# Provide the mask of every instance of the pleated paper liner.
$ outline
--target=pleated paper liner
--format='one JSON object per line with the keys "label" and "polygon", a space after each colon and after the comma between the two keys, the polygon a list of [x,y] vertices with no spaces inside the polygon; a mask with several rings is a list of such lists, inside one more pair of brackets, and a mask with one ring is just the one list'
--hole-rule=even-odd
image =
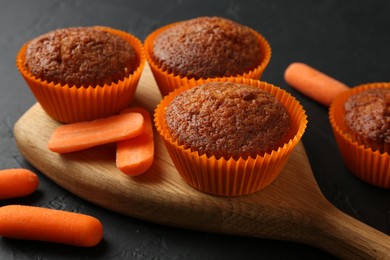
{"label": "pleated paper liner", "polygon": [[329,111],[329,117],[333,131],[340,153],[347,168],[360,179],[373,185],[384,188],[390,188],[390,155],[387,153],[381,153],[377,150],[375,151],[369,147],[366,147],[354,140],[348,132],[344,123],[345,112],[344,105],[350,96],[359,93],[368,89],[379,88],[390,88],[390,83],[373,83],[369,84],[366,84],[355,87],[338,96],[331,105]]}
{"label": "pleated paper liner", "polygon": [[141,75],[146,61],[143,47],[141,41],[134,36],[126,32],[106,27],[97,26],[96,29],[103,30],[118,35],[128,41],[134,48],[137,54],[138,60],[138,67],[129,75],[116,83],[106,84],[103,86],[98,85],[86,87],[80,87],[49,83],[41,80],[30,73],[25,65],[25,55],[28,43],[24,44],[17,55],[16,64],[19,71],[22,75],[37,100],[50,117],[62,123],[69,123],[83,121],[87,121],[116,114],[121,110],[127,107],[132,101]]}
{"label": "pleated paper liner", "polygon": [[[198,85],[204,83],[206,79],[201,78],[199,79],[190,78],[178,76],[161,69],[159,65],[155,60],[153,56],[153,46],[155,38],[162,32],[180,23],[181,22],[176,22],[178,23],[173,23],[160,28],[149,34],[145,40],[144,45],[146,54],[146,58],[150,66],[155,79],[160,91],[163,96],[167,95],[168,93],[181,86],[186,85]],[[241,75],[237,75],[236,77],[240,77],[256,79],[260,79],[271,58],[271,48],[269,44],[264,37],[254,30],[250,29],[256,36],[257,39],[260,46],[260,50],[262,54],[261,61],[258,66],[251,70]]]}
{"label": "pleated paper liner", "polygon": [[232,77],[227,79],[215,79],[212,81],[229,81],[251,85],[266,90],[275,96],[287,109],[290,115],[291,121],[291,128],[288,141],[282,146],[268,154],[247,159],[241,158],[237,160],[231,159],[227,160],[223,158],[217,159],[214,156],[208,157],[205,154],[200,156],[197,151],[192,151],[183,147],[173,140],[167,127],[165,120],[165,109],[174,98],[175,96],[188,89],[194,87],[194,84],[189,84],[177,89],[164,97],[158,105],[155,111],[155,124],[158,132],[163,139],[168,152],[173,162],[184,181],[193,187],[199,190],[213,195],[230,196],[238,196],[253,193],[266,187],[272,183],[277,177],[287,161],[291,153],[303,135],[307,124],[306,114],[302,107],[295,98],[283,90],[270,84],[256,80]]}

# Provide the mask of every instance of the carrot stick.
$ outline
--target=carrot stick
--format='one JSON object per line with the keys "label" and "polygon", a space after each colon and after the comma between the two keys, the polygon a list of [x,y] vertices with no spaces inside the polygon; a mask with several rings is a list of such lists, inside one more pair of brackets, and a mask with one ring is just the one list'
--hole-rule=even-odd
{"label": "carrot stick", "polygon": [[140,113],[144,118],[144,130],[142,134],[134,138],[126,140],[121,141],[117,143],[116,164],[119,169],[124,173],[131,176],[136,176],[145,173],[149,169],[153,162],[154,158],[154,138],[152,125],[149,112],[142,108],[130,108],[122,111],[121,113]]}
{"label": "carrot stick", "polygon": [[18,239],[34,240],[52,242],[78,246],[85,247],[89,247],[97,245],[101,240],[103,236],[103,227],[101,223],[98,219],[87,215],[71,212],[40,207],[16,205],[7,205],[0,208],[0,235],[4,237]]}
{"label": "carrot stick", "polygon": [[49,140],[48,147],[51,151],[59,153],[64,153],[77,151],[104,144],[115,142],[122,140],[131,138],[141,134],[143,130],[143,124],[144,120],[141,114],[137,113],[126,113],[128,114],[116,115],[92,121],[75,123],[63,125],[57,128],[51,136]]}
{"label": "carrot stick", "polygon": [[326,106],[330,106],[330,105],[337,95],[349,89],[346,85],[327,75],[303,63],[296,62],[289,65],[285,71],[284,76],[286,82],[294,88],[299,91],[305,95],[322,104]]}
{"label": "carrot stick", "polygon": [[39,184],[39,180],[36,174],[26,169],[14,168],[16,169],[8,169],[0,170],[0,199],[6,199],[20,197],[29,195],[34,192],[37,188]]}

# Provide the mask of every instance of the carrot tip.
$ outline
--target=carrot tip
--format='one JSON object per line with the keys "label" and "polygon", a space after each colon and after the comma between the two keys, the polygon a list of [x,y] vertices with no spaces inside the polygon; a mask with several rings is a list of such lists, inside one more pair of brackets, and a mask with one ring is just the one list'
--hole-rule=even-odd
{"label": "carrot tip", "polygon": [[329,106],[338,95],[345,91],[349,89],[346,85],[339,81],[317,70],[306,64],[299,62],[292,62],[286,69],[284,73],[284,79],[290,86],[299,91],[303,94],[324,105]]}
{"label": "carrot tip", "polygon": [[12,169],[8,169],[0,170],[0,199],[6,199],[26,196],[31,194],[38,188],[39,184],[39,180],[37,175],[31,171],[26,169],[18,168],[14,168]]}

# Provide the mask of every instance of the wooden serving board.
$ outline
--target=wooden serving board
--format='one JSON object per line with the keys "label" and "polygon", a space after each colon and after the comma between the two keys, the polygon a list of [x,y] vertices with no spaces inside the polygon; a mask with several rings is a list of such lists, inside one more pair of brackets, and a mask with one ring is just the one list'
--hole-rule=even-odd
{"label": "wooden serving board", "polygon": [[[52,119],[44,112],[39,104],[35,104],[19,119],[14,128],[14,134],[17,145],[23,156],[35,167],[50,179],[74,194],[88,201],[113,211],[152,222],[186,228],[221,233],[286,240],[304,243],[317,247],[344,258],[366,258],[380,259],[390,255],[390,237],[341,212],[325,199],[316,183],[303,144],[299,143],[279,177],[267,188],[254,194],[238,197],[222,197],[209,195],[196,190],[184,183],[173,164],[159,136],[155,132],[155,159],[151,168],[142,176],[130,177],[117,170],[115,163],[115,144],[92,148],[84,151],[61,155],[52,152],[47,149],[47,142],[53,130],[60,124]],[[147,65],[139,84],[133,105],[147,108],[152,114],[161,97],[149,67]]]}

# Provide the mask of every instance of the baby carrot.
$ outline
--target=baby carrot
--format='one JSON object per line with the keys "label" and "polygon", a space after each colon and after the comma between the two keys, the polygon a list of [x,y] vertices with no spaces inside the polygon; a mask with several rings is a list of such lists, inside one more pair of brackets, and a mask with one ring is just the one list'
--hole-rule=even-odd
{"label": "baby carrot", "polygon": [[285,79],[288,84],[305,95],[322,104],[326,106],[329,106],[335,98],[337,96],[341,93],[349,89],[346,85],[327,75],[303,63],[296,62],[289,65],[285,71],[284,76]]}
{"label": "baby carrot", "polygon": [[144,129],[142,133],[138,136],[134,138],[121,141],[117,142],[116,163],[117,167],[124,173],[128,175],[134,176],[142,174],[149,169],[153,162],[154,158],[154,138],[152,125],[149,112],[142,108],[130,108],[122,111],[121,113],[140,113],[144,118]]}
{"label": "baby carrot", "polygon": [[16,169],[8,169],[0,170],[0,199],[6,199],[20,197],[29,195],[34,192],[37,188],[39,184],[39,180],[36,174],[26,169],[14,168]]}
{"label": "baby carrot", "polygon": [[77,151],[100,145],[119,141],[137,136],[141,134],[144,126],[143,124],[144,120],[142,115],[139,113],[125,113],[127,114],[116,115],[92,121],[75,123],[59,126],[50,137],[48,147],[51,151],[59,153],[64,153]]}
{"label": "baby carrot", "polygon": [[103,236],[103,226],[99,220],[91,216],[77,213],[32,206],[12,205],[0,207],[0,236],[16,239],[34,240],[58,243],[84,247],[89,247],[97,245],[101,240]]}

